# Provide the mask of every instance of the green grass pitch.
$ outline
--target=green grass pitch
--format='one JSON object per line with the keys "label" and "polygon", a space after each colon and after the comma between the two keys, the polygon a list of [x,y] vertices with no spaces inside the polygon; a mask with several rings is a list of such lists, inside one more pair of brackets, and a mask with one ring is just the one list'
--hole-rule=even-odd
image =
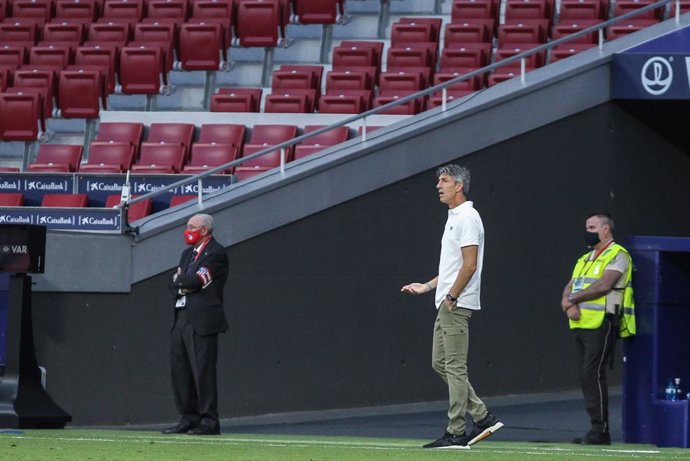
{"label": "green grass pitch", "polygon": [[95,430],[70,428],[63,430],[27,430],[20,434],[0,433],[0,460],[15,461],[88,461],[110,460],[135,461],[212,460],[235,461],[376,461],[382,460],[413,461],[462,459],[486,461],[583,460],[690,460],[690,449],[659,448],[645,445],[615,444],[609,447],[582,447],[570,444],[483,441],[470,449],[426,450],[420,447],[427,440],[410,440],[371,438],[226,434],[219,436],[190,436],[186,435],[166,436],[153,432],[126,430]]}

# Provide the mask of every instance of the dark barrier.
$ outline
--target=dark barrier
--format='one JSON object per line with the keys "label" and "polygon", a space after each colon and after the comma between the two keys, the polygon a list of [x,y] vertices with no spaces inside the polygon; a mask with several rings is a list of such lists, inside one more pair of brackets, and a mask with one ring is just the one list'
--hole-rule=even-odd
{"label": "dark barrier", "polygon": [[6,329],[4,349],[5,367],[0,386],[0,427],[11,428],[62,428],[72,417],[54,403],[43,387],[41,381],[41,372],[37,364],[33,336],[33,326],[31,304],[31,279],[27,272],[44,272],[46,227],[25,225],[2,225],[0,229],[0,272],[16,272],[9,277],[6,312]]}
{"label": "dark barrier", "polygon": [[[662,447],[689,447],[690,435],[687,393],[687,385],[690,381],[690,340],[688,334],[690,323],[690,238],[666,237],[631,237],[624,244],[630,251],[635,267],[633,278],[636,306],[637,334],[633,339],[625,341],[626,366],[624,371],[623,394],[623,438],[625,442],[642,443],[652,443]],[[666,387],[671,383],[675,384],[675,378],[680,378],[680,388],[686,387],[685,391],[666,394]]]}

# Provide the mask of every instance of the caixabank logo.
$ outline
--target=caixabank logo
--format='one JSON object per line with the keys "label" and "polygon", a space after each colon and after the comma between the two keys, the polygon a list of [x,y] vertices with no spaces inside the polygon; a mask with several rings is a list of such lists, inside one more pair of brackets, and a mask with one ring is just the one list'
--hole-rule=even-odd
{"label": "caixabank logo", "polygon": [[15,181],[3,180],[1,181],[0,182],[0,190],[5,191],[17,191],[21,190],[21,181],[19,180]]}
{"label": "caixabank logo", "polygon": [[41,180],[25,180],[24,190],[29,191],[42,191],[59,192],[63,192],[67,193],[72,191],[69,190],[69,185],[67,181],[61,181],[49,180],[45,181]]}
{"label": "caixabank logo", "polygon": [[42,225],[53,226],[74,226],[76,222],[75,216],[50,216],[42,215],[38,217],[38,224]]}
{"label": "caixabank logo", "polygon": [[33,224],[33,215],[19,214],[15,215],[9,214],[0,214],[0,224]]}
{"label": "caixabank logo", "polygon": [[90,192],[109,192],[118,193],[122,191],[123,185],[120,183],[114,183],[102,181],[88,181],[87,184],[87,190]]}
{"label": "caixabank logo", "polygon": [[81,227],[89,227],[96,226],[100,227],[117,228],[120,219],[116,216],[103,216],[99,217],[93,216],[80,216],[79,221]]}

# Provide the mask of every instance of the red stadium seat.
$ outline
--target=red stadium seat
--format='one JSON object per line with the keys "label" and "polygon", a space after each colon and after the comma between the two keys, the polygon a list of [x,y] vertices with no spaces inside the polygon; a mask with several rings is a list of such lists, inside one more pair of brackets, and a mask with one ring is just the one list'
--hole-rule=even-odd
{"label": "red stadium seat", "polygon": [[83,46],[76,49],[75,54],[75,65],[90,66],[97,66],[101,72],[105,74],[105,83],[107,93],[113,93],[115,89],[115,77],[118,55],[116,46],[105,46],[97,45],[95,46]]}
{"label": "red stadium seat", "polygon": [[99,71],[66,71],[60,72],[58,98],[60,106],[60,115],[65,118],[98,118],[100,111],[100,99],[103,94],[103,79]]}
{"label": "red stadium seat", "polygon": [[210,109],[213,112],[259,112],[262,94],[262,88],[220,88],[217,94],[212,95]]}
{"label": "red stadium seat", "polygon": [[[153,203],[152,199],[148,198],[129,205],[127,215],[128,221],[131,222],[141,219],[151,214],[153,207]],[[121,203],[121,196],[118,194],[112,194],[107,197],[105,203],[105,208],[113,208]],[[132,198],[136,198],[138,195],[132,195]]]}
{"label": "red stadium seat", "polygon": [[504,46],[505,44],[526,43],[534,44],[543,42],[541,40],[540,27],[535,24],[521,24],[506,24],[499,26],[498,33],[498,40],[499,46]]}
{"label": "red stadium seat", "polygon": [[36,43],[38,39],[38,33],[39,29],[35,23],[22,23],[18,22],[7,22],[0,25],[0,44],[9,44],[5,42],[21,42],[32,45]]}
{"label": "red stadium seat", "polygon": [[48,118],[52,117],[55,84],[54,79],[54,73],[49,70],[18,70],[14,72],[13,83],[13,87],[22,89],[31,88],[41,91],[44,118]]}
{"label": "red stadium seat", "polygon": [[553,12],[549,4],[544,0],[507,0],[506,4],[505,15],[506,19],[521,19],[532,18],[536,19],[540,18],[551,19],[553,15]]}
{"label": "red stadium seat", "polygon": [[132,23],[139,22],[143,17],[144,5],[143,0],[105,0],[103,7],[102,18],[125,18]]}
{"label": "red stadium seat", "polygon": [[39,131],[39,121],[41,113],[40,98],[40,94],[30,93],[21,93],[16,94],[8,93],[0,93],[0,140],[7,141],[36,141]]}
{"label": "red stadium seat", "polygon": [[170,208],[177,206],[183,203],[197,199],[197,196],[193,195],[175,195],[171,197],[169,205]]}
{"label": "red stadium seat", "polygon": [[167,77],[164,71],[164,58],[162,50],[157,47],[127,47],[122,48],[120,56],[120,81],[122,88],[122,92],[126,94],[157,94],[161,91],[161,86],[167,84]]}
{"label": "red stadium seat", "polygon": [[195,128],[193,124],[189,123],[150,123],[147,141],[149,143],[163,143],[178,144],[183,146],[185,151],[185,160],[189,158],[191,146],[194,136],[194,132]]}
{"label": "red stadium seat", "polygon": [[382,43],[378,42],[342,42],[340,46],[334,48],[332,54],[333,68],[348,67],[352,66],[361,67],[373,66],[380,69],[381,63]]}
{"label": "red stadium seat", "polygon": [[431,25],[431,41],[435,42],[439,42],[441,29],[443,20],[439,18],[421,17],[402,17],[396,22],[408,24],[413,23],[417,24],[422,23],[427,23]]}
{"label": "red stadium seat", "polygon": [[451,11],[451,16],[452,22],[459,22],[465,19],[474,18],[497,18],[498,11],[497,6],[498,3],[491,0],[454,0]]}
{"label": "red stadium seat", "polygon": [[[192,152],[189,164],[183,167],[182,173],[189,174],[196,174],[230,162],[236,160],[239,156],[238,148],[234,145],[230,144],[218,144],[198,142],[192,145]],[[222,173],[231,173],[232,168],[221,172]]]}
{"label": "red stadium seat", "polygon": [[[616,0],[614,10],[615,16],[619,16],[652,4],[654,3],[654,0]],[[650,19],[657,19],[661,18],[664,12],[664,8],[658,8],[656,9],[652,9],[644,13],[638,15],[634,17],[635,20]]]}
{"label": "red stadium seat", "polygon": [[49,20],[52,16],[52,2],[48,0],[14,0],[12,3],[12,13],[13,19],[19,18],[34,21],[36,24],[41,25]]}
{"label": "red stadium seat", "polygon": [[188,15],[188,5],[187,0],[150,0],[146,1],[147,7],[146,17],[153,18],[159,19],[164,18],[171,18],[176,20],[181,23],[187,19]]}
{"label": "red stadium seat", "polygon": [[304,24],[336,24],[338,13],[338,7],[341,15],[344,13],[344,0],[294,0],[294,7],[299,23]]}
{"label": "red stadium seat", "polygon": [[380,91],[392,90],[415,91],[419,91],[425,88],[425,81],[423,75],[417,72],[384,72],[380,74],[379,85]]}
{"label": "red stadium seat", "polygon": [[572,56],[595,46],[595,44],[591,43],[565,43],[567,44],[558,45],[551,49],[550,58],[550,63]]}
{"label": "red stadium seat", "polygon": [[[296,146],[294,157],[295,159],[303,158],[327,147],[344,142],[349,138],[349,128],[346,126],[339,126],[323,133],[306,139]],[[307,125],[304,130],[304,134],[312,132],[323,127],[324,126],[312,125]]]}
{"label": "red stadium seat", "polygon": [[244,142],[246,129],[245,125],[233,124],[203,124],[200,129],[198,143],[229,144],[235,147],[241,152]]}
{"label": "red stadium seat", "polygon": [[282,6],[278,0],[239,0],[237,9],[236,28],[235,30],[241,46],[250,47],[275,47],[278,43],[279,36],[285,37],[285,33],[278,34],[284,30]]}
{"label": "red stadium seat", "polygon": [[469,19],[460,23],[455,23],[447,24],[445,30],[444,43],[446,47],[456,43],[481,42],[490,42],[493,34],[495,20],[491,19]]}
{"label": "red stadium seat", "polygon": [[324,69],[322,65],[306,65],[286,64],[282,64],[278,70],[282,72],[286,71],[291,72],[298,72],[302,73],[305,72],[311,74],[312,80],[310,88],[318,90],[320,92],[322,82],[323,74]]}
{"label": "red stadium seat", "polygon": [[327,73],[326,82],[326,92],[348,89],[359,90],[369,90],[373,89],[374,82],[369,74],[363,71],[331,71]]}
{"label": "red stadium seat", "polygon": [[254,125],[250,138],[249,143],[254,144],[262,144],[267,143],[271,145],[277,144],[293,138],[297,136],[297,127],[293,125],[283,125],[272,124],[268,125]]}
{"label": "red stadium seat", "polygon": [[[498,62],[524,52],[537,45],[537,44],[519,44],[509,44],[504,48],[498,48],[495,52],[495,62]],[[545,52],[540,52],[524,58],[526,67],[531,69],[543,66],[545,62]],[[520,68],[521,64],[519,60],[506,65],[501,69],[516,68]]]}
{"label": "red stadium seat", "polygon": [[37,156],[36,161],[28,165],[28,171],[41,172],[73,172],[77,171],[80,163],[83,151],[83,146],[79,145],[53,144],[41,144]]}
{"label": "red stadium seat", "polygon": [[402,46],[401,44],[416,42],[434,42],[434,34],[432,24],[428,23],[395,23],[392,25],[391,38],[391,46]]}
{"label": "red stadium seat", "polygon": [[130,27],[128,23],[106,22],[100,22],[96,23],[91,23],[88,30],[87,39],[94,42],[112,42],[122,47],[130,38]]}
{"label": "red stadium seat", "polygon": [[14,44],[9,44],[11,42],[5,42],[8,43],[4,45],[0,45],[0,65],[12,68],[17,68],[26,63],[27,55],[26,46]]}
{"label": "red stadium seat", "polygon": [[80,23],[61,23],[46,23],[43,27],[43,35],[42,37],[44,42],[67,44],[77,44],[73,47],[79,46],[83,41],[85,34],[84,26]]}
{"label": "red stadium seat", "polygon": [[41,207],[53,207],[76,208],[88,207],[88,194],[46,194],[42,196]]}
{"label": "red stadium seat", "polygon": [[144,128],[143,123],[131,122],[102,122],[99,126],[97,135],[94,140],[95,142],[110,143],[114,142],[119,143],[125,143],[134,146],[136,155],[143,138]]}
{"label": "red stadium seat", "polygon": [[0,207],[6,207],[23,206],[24,202],[24,198],[23,193],[0,193]]}
{"label": "red stadium seat", "polygon": [[233,0],[197,0],[192,3],[192,17],[199,18],[226,18],[228,25],[232,24],[234,15]]}
{"label": "red stadium seat", "polygon": [[223,41],[223,32],[219,23],[188,24],[181,25],[180,32],[179,58],[183,69],[188,70],[218,70],[222,62],[226,62],[227,58]]}
{"label": "red stadium seat", "polygon": [[567,20],[588,19],[592,20],[599,19],[608,19],[605,15],[607,12],[602,4],[602,0],[562,0],[560,8],[560,21]]}
{"label": "red stadium seat", "polygon": [[276,90],[278,91],[266,96],[264,111],[266,113],[311,113],[315,104],[315,98],[310,100],[309,96],[305,94],[291,94],[289,90]]}
{"label": "red stadium seat", "polygon": [[95,0],[56,0],[55,5],[55,18],[60,19],[78,20],[85,24],[89,24],[95,20],[97,13],[97,4]]}
{"label": "red stadium seat", "polygon": [[165,173],[177,173],[181,170],[185,157],[185,148],[182,144],[174,143],[152,143],[148,142],[142,144],[140,158],[138,162],[132,166],[132,171],[139,173],[164,172]]}
{"label": "red stadium seat", "polygon": [[659,21],[655,19],[632,19],[624,21],[612,25],[606,28],[606,36],[608,40],[613,40],[638,31],[657,23]]}
{"label": "red stadium seat", "polygon": [[90,145],[88,163],[80,165],[79,172],[122,172],[130,170],[134,160],[135,150],[134,146],[126,142],[92,142]]}
{"label": "red stadium seat", "polygon": [[[392,108],[380,112],[380,114],[405,115],[413,115],[419,113],[423,107],[420,98],[411,100],[406,103],[400,104]],[[410,94],[411,92],[402,91],[397,94],[381,95],[374,99],[374,106],[377,107],[385,105]]]}
{"label": "red stadium seat", "polygon": [[[578,19],[574,20],[563,21],[559,24],[552,27],[552,37],[555,39],[560,38],[575,33],[602,22],[600,19],[590,20]],[[598,32],[593,32],[577,38],[569,40],[569,44],[584,43],[598,43]]]}
{"label": "red stadium seat", "polygon": [[387,52],[387,67],[431,67],[435,66],[435,58],[427,48],[421,48],[417,49],[404,46],[399,47],[390,47]]}
{"label": "red stadium seat", "polygon": [[340,93],[334,93],[322,95],[319,99],[318,106],[318,112],[323,113],[348,114],[356,114],[366,111],[367,107],[363,96],[354,94]]}
{"label": "red stadium seat", "polygon": [[171,47],[177,49],[178,43],[178,39],[176,29],[177,25],[173,22],[169,23],[165,22],[143,22],[135,24],[133,40],[137,42],[155,42],[164,43],[166,49]]}
{"label": "red stadium seat", "polygon": [[70,48],[66,46],[50,46],[35,46],[29,50],[29,64],[53,67],[58,72],[70,64]]}
{"label": "red stadium seat", "polygon": [[491,44],[487,43],[464,43],[466,44],[456,45],[444,48],[441,58],[441,70],[448,70],[460,68],[477,67],[483,67],[489,63],[491,51]]}

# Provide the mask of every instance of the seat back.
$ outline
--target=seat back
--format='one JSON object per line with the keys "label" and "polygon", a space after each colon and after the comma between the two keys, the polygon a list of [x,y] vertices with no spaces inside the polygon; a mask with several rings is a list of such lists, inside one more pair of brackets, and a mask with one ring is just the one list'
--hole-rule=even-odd
{"label": "seat back", "polygon": [[73,172],[77,171],[79,165],[83,154],[83,146],[79,145],[55,144],[41,144],[35,162],[29,165],[29,169],[31,170],[38,165],[43,165],[47,166],[54,165],[64,165],[67,167],[66,171]]}
{"label": "seat back", "polygon": [[60,72],[58,96],[60,106],[61,116],[67,118],[98,118],[100,113],[100,98],[102,94],[103,79],[98,71],[91,71],[85,70],[73,71],[68,70]]}
{"label": "seat back", "polygon": [[205,70],[214,71],[219,69],[222,57],[223,35],[220,23],[208,23],[190,24],[183,24],[180,29],[179,48],[179,56],[183,69],[188,70]]}
{"label": "seat back", "polygon": [[[134,160],[135,148],[131,144],[124,142],[91,142],[90,147],[87,169],[95,166],[118,165],[121,171],[126,171],[130,169]],[[82,169],[86,165],[82,165]]]}
{"label": "seat back", "polygon": [[152,143],[176,143],[183,146],[185,151],[184,160],[189,159],[191,145],[194,137],[195,125],[190,123],[152,123],[149,127],[147,142]]}
{"label": "seat back", "polygon": [[143,123],[131,122],[102,122],[99,126],[97,134],[94,141],[101,142],[123,142],[128,143],[136,147],[140,145],[143,139],[144,127]]}
{"label": "seat back", "polygon": [[46,23],[43,27],[43,41],[50,42],[68,42],[77,43],[77,45],[81,44],[84,38],[84,26],[80,23]]}
{"label": "seat back", "polygon": [[[221,165],[236,160],[239,156],[239,151],[235,146],[228,144],[218,144],[196,143],[192,145],[192,152],[189,167],[202,167],[207,169]],[[184,167],[182,172],[188,171],[188,167]]]}
{"label": "seat back", "polygon": [[202,124],[200,130],[198,143],[229,144],[235,146],[239,149],[243,146],[244,142],[246,128],[245,125],[233,124]]}
{"label": "seat back", "polygon": [[[135,221],[151,214],[153,207],[152,199],[149,198],[129,205],[127,217],[129,222]],[[106,197],[105,208],[113,208],[121,203],[121,196],[118,194],[113,194]],[[132,195],[132,198],[136,198],[138,195]]]}
{"label": "seat back", "polygon": [[171,18],[184,22],[188,16],[188,4],[186,0],[148,0],[146,16],[150,18]]}
{"label": "seat back", "polygon": [[338,12],[337,6],[344,0],[294,0],[295,13],[298,17],[300,24],[335,24]]}
{"label": "seat back", "polygon": [[120,80],[122,87],[122,92],[126,94],[157,94],[160,92],[162,75],[164,67],[162,49],[155,47],[146,48],[142,47],[125,47],[121,49],[120,62]]}
{"label": "seat back", "polygon": [[136,172],[136,166],[168,166],[172,167],[172,172],[177,173],[181,170],[185,157],[185,147],[178,143],[154,143],[146,142],[141,145],[141,151],[139,161],[133,168]]}
{"label": "seat back", "polygon": [[[304,140],[300,145],[334,145],[346,141],[349,137],[349,128],[346,126],[339,126],[327,131]],[[307,125],[304,129],[304,135],[318,129],[323,128],[323,126],[317,125]]]}
{"label": "seat back", "polygon": [[42,199],[41,204],[42,207],[63,207],[82,208],[88,206],[88,194],[45,194]]}
{"label": "seat back", "polygon": [[237,11],[236,32],[241,46],[250,47],[275,47],[278,41],[280,16],[281,8],[278,0],[239,0]]}
{"label": "seat back", "polygon": [[254,144],[263,144],[274,145],[291,139],[297,136],[297,127],[293,125],[283,125],[272,124],[268,125],[254,125],[251,135],[249,143]]}
{"label": "seat back", "polygon": [[188,201],[191,201],[197,199],[197,196],[193,195],[173,195],[170,200],[169,207],[173,207],[179,205]]}
{"label": "seat back", "polygon": [[0,93],[0,140],[9,141],[36,141],[39,131],[40,103],[40,95],[35,93]]}
{"label": "seat back", "polygon": [[131,20],[135,23],[139,21],[143,18],[143,11],[144,9],[143,0],[105,0],[103,7],[102,17],[107,18],[126,18]]}
{"label": "seat back", "polygon": [[95,0],[57,0],[55,3],[55,18],[75,19],[79,19],[83,20],[83,23],[87,24],[95,20],[97,11],[97,5]]}
{"label": "seat back", "polygon": [[19,206],[23,206],[24,202],[24,197],[22,193],[0,193],[0,206],[5,207]]}

